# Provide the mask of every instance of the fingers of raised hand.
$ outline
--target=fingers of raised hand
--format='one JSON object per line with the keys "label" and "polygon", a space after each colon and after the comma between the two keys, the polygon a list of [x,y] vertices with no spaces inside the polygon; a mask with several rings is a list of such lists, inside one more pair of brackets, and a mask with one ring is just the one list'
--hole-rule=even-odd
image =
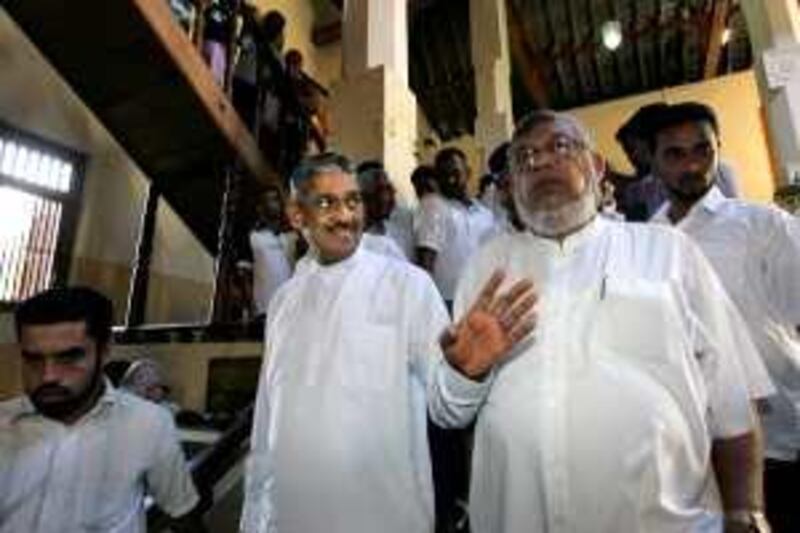
{"label": "fingers of raised hand", "polygon": [[520,302],[527,300],[532,294],[535,299],[534,285],[532,281],[524,279],[515,283],[510,289],[494,299],[490,304],[488,311],[499,318],[503,317],[512,309],[516,308]]}
{"label": "fingers of raised hand", "polygon": [[470,312],[478,310],[484,311],[488,311],[496,298],[495,296],[498,289],[505,278],[504,272],[500,270],[495,270],[481,290],[475,302],[470,310]]}
{"label": "fingers of raised hand", "polygon": [[535,329],[537,321],[537,317],[535,312],[530,312],[525,315],[508,331],[507,338],[510,346],[513,346],[525,338]]}
{"label": "fingers of raised hand", "polygon": [[514,301],[514,303],[506,307],[496,316],[500,324],[504,331],[509,332],[526,319],[530,312],[534,307],[538,299],[537,294],[531,291],[522,295]]}

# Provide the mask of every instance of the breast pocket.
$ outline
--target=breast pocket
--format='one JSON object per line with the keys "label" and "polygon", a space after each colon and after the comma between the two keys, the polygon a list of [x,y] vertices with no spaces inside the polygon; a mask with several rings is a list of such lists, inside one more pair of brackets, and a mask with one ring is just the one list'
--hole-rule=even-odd
{"label": "breast pocket", "polygon": [[600,298],[597,307],[592,327],[591,342],[596,349],[605,354],[632,359],[646,364],[667,365],[675,361],[679,354],[686,346],[686,335],[679,316],[674,290],[668,282],[633,279],[607,278],[599,289]]}
{"label": "breast pocket", "polygon": [[403,351],[398,344],[400,340],[395,328],[390,326],[369,324],[350,324],[344,327],[342,338],[342,354],[339,370],[342,382],[349,388],[364,391],[380,392],[387,391],[400,382],[402,369],[406,367],[403,362]]}

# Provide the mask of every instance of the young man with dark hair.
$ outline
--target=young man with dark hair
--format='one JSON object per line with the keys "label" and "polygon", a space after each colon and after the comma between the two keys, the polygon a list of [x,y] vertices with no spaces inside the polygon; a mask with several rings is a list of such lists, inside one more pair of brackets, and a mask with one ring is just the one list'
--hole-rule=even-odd
{"label": "young man with dark hair", "polygon": [[711,263],[725,288],[744,318],[750,333],[778,392],[763,403],[762,416],[766,436],[765,457],[766,511],[776,533],[800,531],[800,514],[793,497],[800,474],[800,429],[797,422],[800,415],[800,338],[797,333],[800,322],[800,220],[774,207],[724,197],[716,182],[719,165],[720,131],[713,110],[703,104],[685,103],[669,107],[654,125],[652,140],[654,175],[663,181],[670,200],[652,217],[654,222],[673,225],[695,241]]}
{"label": "young man with dark hair", "polygon": [[357,179],[364,203],[365,225],[364,242],[368,249],[394,257],[401,260],[410,260],[405,248],[406,243],[411,237],[412,226],[410,215],[406,227],[396,225],[397,218],[393,219],[400,208],[396,203],[395,190],[384,168],[368,167],[358,172]]}
{"label": "young man with dark hair", "polygon": [[466,155],[458,148],[451,147],[443,149],[436,155],[434,167],[441,196],[435,197],[430,201],[421,204],[416,229],[417,263],[431,274],[445,301],[452,304],[456,282],[467,259],[489,237],[497,231],[497,225],[491,211],[471,198],[468,191],[470,171]]}
{"label": "young man with dark hair", "polygon": [[420,165],[413,170],[410,179],[419,203],[425,198],[439,193],[439,188],[434,167],[427,165]]}
{"label": "young man with dark hair", "polygon": [[143,533],[145,529],[144,497],[147,492],[171,518],[173,530],[190,532],[205,531],[199,516],[194,511],[198,498],[178,443],[175,427],[169,412],[156,405],[116,389],[103,377],[102,367],[109,351],[112,317],[112,303],[93,289],[78,287],[51,289],[22,302],[15,311],[15,323],[22,360],[22,375],[25,395],[0,403],[0,533],[46,533],[104,531],[123,533]]}

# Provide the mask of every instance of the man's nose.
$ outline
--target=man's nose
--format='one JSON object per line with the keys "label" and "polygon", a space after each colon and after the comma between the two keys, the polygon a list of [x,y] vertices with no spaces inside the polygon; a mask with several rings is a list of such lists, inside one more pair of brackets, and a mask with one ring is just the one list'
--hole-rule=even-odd
{"label": "man's nose", "polygon": [[44,383],[48,383],[59,382],[62,374],[61,369],[62,371],[61,365],[50,359],[45,359],[42,366],[41,374],[41,378]]}

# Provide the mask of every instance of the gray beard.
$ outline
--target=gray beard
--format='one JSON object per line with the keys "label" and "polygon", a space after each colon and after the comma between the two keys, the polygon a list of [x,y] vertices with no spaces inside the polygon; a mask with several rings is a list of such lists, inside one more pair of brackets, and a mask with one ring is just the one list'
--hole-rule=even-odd
{"label": "gray beard", "polygon": [[517,194],[514,198],[518,213],[520,218],[527,228],[537,235],[548,238],[559,238],[569,235],[589,223],[597,215],[597,199],[592,183],[588,183],[580,197],[554,209],[530,209],[517,200]]}

